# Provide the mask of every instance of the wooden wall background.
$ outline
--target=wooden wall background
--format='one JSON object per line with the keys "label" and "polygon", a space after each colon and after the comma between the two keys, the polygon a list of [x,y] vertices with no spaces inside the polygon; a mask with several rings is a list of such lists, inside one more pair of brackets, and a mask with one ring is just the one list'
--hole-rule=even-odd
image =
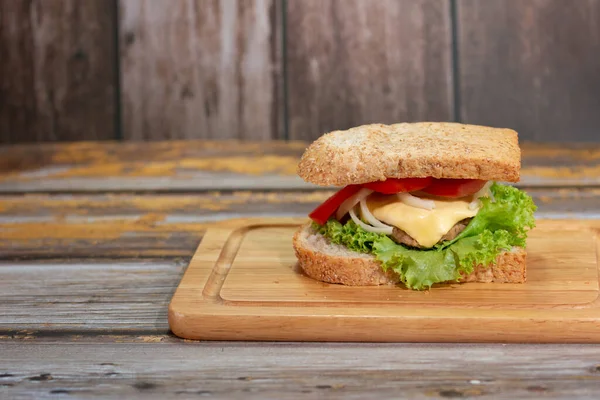
{"label": "wooden wall background", "polygon": [[323,132],[364,123],[427,120],[452,120],[516,128],[524,140],[565,141],[600,141],[600,0],[130,0],[0,0],[0,143],[110,139],[149,140],[189,138],[313,139]]}

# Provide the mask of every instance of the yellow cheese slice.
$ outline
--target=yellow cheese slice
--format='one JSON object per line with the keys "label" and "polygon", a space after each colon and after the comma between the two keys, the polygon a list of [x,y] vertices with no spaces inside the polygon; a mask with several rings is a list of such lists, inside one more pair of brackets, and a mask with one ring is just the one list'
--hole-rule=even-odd
{"label": "yellow cheese slice", "polygon": [[474,217],[480,208],[470,209],[468,204],[472,201],[471,197],[459,199],[429,199],[434,200],[435,208],[430,210],[410,206],[400,201],[396,195],[387,195],[373,194],[367,198],[367,205],[372,214],[379,220],[387,224],[398,228],[404,231],[417,241],[422,247],[432,247],[458,222],[466,218]]}

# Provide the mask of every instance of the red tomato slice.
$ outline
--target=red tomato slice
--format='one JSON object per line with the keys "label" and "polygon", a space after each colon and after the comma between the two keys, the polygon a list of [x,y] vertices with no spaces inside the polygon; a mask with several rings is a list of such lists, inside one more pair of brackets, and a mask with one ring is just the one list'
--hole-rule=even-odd
{"label": "red tomato slice", "polygon": [[420,190],[430,185],[433,179],[434,178],[429,177],[425,178],[389,178],[384,181],[371,182],[361,185],[364,187],[383,194],[392,194],[404,192],[408,192]]}
{"label": "red tomato slice", "polygon": [[333,215],[341,204],[349,197],[353,195],[361,189],[361,185],[348,185],[340,190],[330,197],[323,203],[311,212],[309,216],[312,220],[321,225],[325,224],[331,215]]}
{"label": "red tomato slice", "polygon": [[483,180],[469,179],[433,179],[432,183],[428,186],[422,189],[423,192],[437,196],[453,198],[458,198],[473,194],[480,190],[484,186],[487,181]]}
{"label": "red tomato slice", "polygon": [[360,185],[349,185],[341,189],[310,213],[309,216],[312,220],[321,225],[325,224],[330,217],[334,214],[343,202],[364,187],[383,194],[392,194],[420,190],[428,186],[432,182],[433,178],[430,177],[426,178],[404,178],[402,179],[390,178],[383,181],[372,182]]}

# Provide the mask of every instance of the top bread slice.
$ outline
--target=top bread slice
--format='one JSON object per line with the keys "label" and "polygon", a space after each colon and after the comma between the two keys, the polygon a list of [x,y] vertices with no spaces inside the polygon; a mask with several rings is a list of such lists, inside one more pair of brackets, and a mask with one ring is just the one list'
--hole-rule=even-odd
{"label": "top bread slice", "polygon": [[334,131],[321,136],[306,149],[298,165],[298,175],[306,181],[323,186],[340,186],[384,180],[388,178],[414,178],[423,177],[492,180],[518,183],[519,179],[521,157],[517,134],[514,130],[456,123],[421,122],[419,123],[402,123],[390,125],[378,124],[364,125],[342,131]]}

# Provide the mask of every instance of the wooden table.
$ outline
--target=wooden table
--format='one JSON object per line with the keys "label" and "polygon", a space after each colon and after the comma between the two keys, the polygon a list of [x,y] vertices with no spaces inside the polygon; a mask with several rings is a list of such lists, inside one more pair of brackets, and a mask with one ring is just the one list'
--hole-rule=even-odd
{"label": "wooden table", "polygon": [[[143,144],[110,142],[0,147],[0,398],[111,397],[185,398],[198,396],[254,398],[315,398],[325,396],[362,399],[369,395],[395,398],[532,397],[542,395],[547,398],[574,397],[595,398],[600,385],[600,347],[591,345],[412,344],[229,343],[184,341],[169,334],[166,316],[167,305],[206,227],[218,220],[241,216],[302,216],[328,196],[332,190],[312,187],[295,177],[295,165],[305,143],[176,142]],[[541,218],[583,218],[600,230],[600,146],[524,144],[521,186],[535,197]]]}

